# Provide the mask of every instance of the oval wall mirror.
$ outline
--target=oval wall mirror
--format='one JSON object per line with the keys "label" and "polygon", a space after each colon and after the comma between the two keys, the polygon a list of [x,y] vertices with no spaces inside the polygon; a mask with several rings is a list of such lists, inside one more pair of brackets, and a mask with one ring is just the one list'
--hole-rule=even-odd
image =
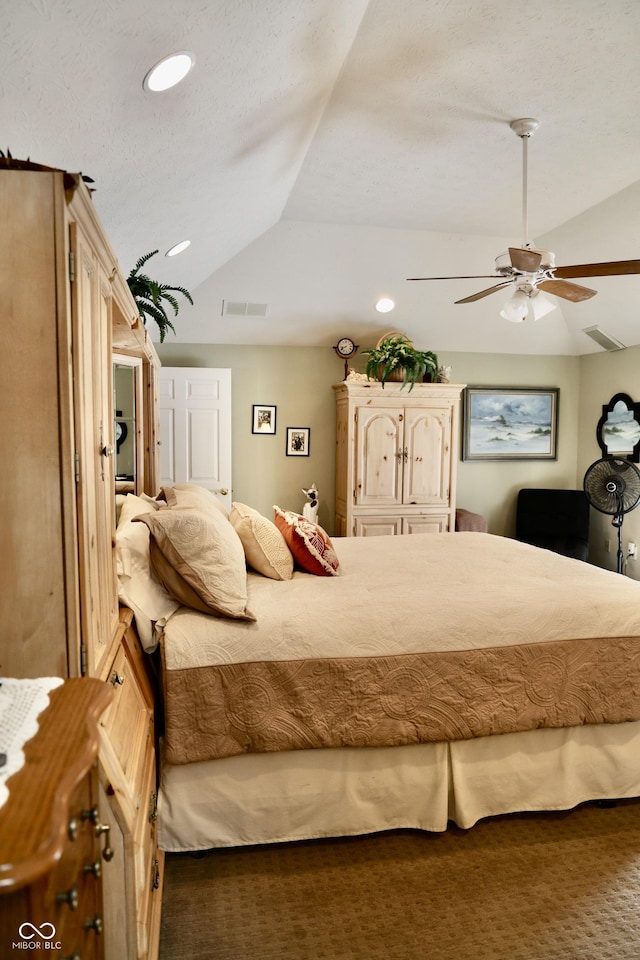
{"label": "oval wall mirror", "polygon": [[635,403],[627,394],[617,393],[602,409],[602,415],[598,423],[596,432],[597,440],[604,456],[624,457],[634,462],[640,462],[640,403]]}

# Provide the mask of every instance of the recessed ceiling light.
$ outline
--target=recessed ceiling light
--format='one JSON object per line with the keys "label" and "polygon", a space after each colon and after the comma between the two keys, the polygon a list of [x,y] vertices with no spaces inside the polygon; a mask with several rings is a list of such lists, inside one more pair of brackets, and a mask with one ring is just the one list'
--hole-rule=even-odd
{"label": "recessed ceiling light", "polygon": [[144,89],[154,92],[160,92],[168,89],[176,85],[188,74],[195,62],[194,54],[184,51],[169,55],[162,59],[151,68],[146,75],[143,82]]}
{"label": "recessed ceiling light", "polygon": [[190,245],[191,241],[189,240],[184,240],[174,245],[168,250],[166,252],[165,256],[170,257],[177,255],[182,252]]}
{"label": "recessed ceiling light", "polygon": [[389,312],[394,309],[395,303],[391,298],[383,297],[376,302],[375,308],[378,312],[385,313]]}

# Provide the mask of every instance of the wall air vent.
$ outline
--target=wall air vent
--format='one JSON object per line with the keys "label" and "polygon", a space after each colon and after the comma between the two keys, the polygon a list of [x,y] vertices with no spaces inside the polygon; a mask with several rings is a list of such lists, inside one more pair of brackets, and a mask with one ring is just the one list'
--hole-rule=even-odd
{"label": "wall air vent", "polygon": [[616,339],[604,332],[599,326],[595,325],[587,328],[583,328],[583,332],[593,339],[598,345],[609,351],[615,351],[627,348],[626,346]]}
{"label": "wall air vent", "polygon": [[257,318],[265,318],[268,314],[269,309],[268,304],[240,301],[222,300],[222,316],[244,317]]}

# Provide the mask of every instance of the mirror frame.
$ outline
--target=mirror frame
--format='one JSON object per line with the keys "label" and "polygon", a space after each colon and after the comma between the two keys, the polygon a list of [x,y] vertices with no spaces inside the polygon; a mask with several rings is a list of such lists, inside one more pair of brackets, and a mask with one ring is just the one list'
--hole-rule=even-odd
{"label": "mirror frame", "polygon": [[640,462],[640,437],[630,452],[621,453],[616,451],[610,453],[604,439],[605,426],[609,416],[617,403],[623,402],[632,413],[635,420],[640,428],[640,403],[635,403],[629,395],[621,392],[614,395],[608,403],[602,407],[602,415],[599,420],[596,429],[596,435],[598,444],[602,452],[604,457],[613,456],[623,459],[627,459],[636,463]]}
{"label": "mirror frame", "polygon": [[[133,481],[115,481],[115,493],[133,492],[139,495],[144,490],[145,474],[145,467],[143,443],[143,421],[144,415],[142,369],[142,358],[113,352],[112,357],[112,373],[116,366],[129,367],[132,372],[132,382],[134,401],[134,420],[132,433],[134,446],[134,467],[135,475]],[[117,405],[114,386],[114,425]],[[115,462],[114,464],[114,478],[115,476]]]}

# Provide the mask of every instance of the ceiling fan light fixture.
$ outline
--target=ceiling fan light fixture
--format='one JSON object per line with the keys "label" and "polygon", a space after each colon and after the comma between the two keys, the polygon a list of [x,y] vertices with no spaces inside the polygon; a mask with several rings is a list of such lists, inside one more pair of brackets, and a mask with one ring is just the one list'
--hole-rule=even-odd
{"label": "ceiling fan light fixture", "polygon": [[143,89],[152,92],[162,92],[176,85],[184,79],[192,68],[195,62],[195,54],[185,51],[181,51],[168,55],[152,66],[145,76],[143,82]]}
{"label": "ceiling fan light fixture", "polygon": [[530,305],[534,320],[540,319],[556,309],[557,304],[540,291],[534,291],[530,297]]}
{"label": "ceiling fan light fixture", "polygon": [[504,319],[516,323],[523,322],[527,315],[529,307],[529,300],[525,293],[520,290],[516,290],[512,297],[504,304],[500,312],[500,316]]}

